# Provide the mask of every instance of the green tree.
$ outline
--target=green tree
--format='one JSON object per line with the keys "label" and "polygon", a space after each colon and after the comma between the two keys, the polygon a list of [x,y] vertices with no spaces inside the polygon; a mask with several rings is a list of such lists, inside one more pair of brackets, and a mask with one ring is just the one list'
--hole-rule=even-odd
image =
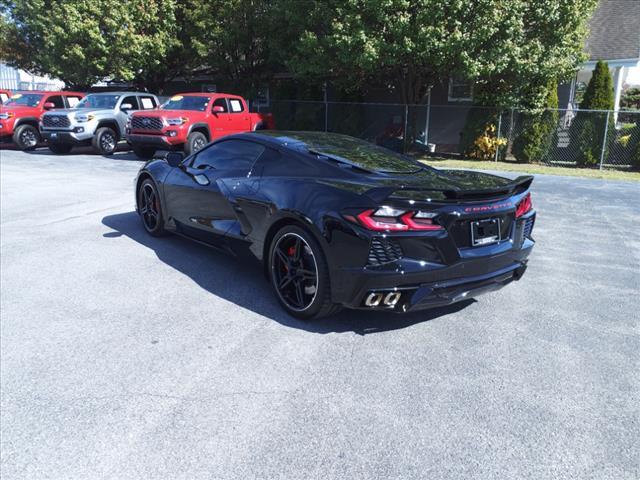
{"label": "green tree", "polygon": [[71,88],[85,89],[101,79],[133,80],[144,78],[156,78],[155,83],[162,83],[162,77],[167,75],[165,60],[178,48],[176,14],[178,2],[174,0],[75,0],[66,1],[44,0],[0,0],[0,7],[4,13],[0,43],[1,58],[9,64],[34,73],[53,76],[62,80]]}
{"label": "green tree", "polygon": [[557,81],[551,80],[547,85],[547,95],[544,106],[545,110],[522,113],[522,118],[520,134],[516,138],[513,144],[512,151],[518,162],[523,163],[539,162],[545,159],[550,152],[559,120],[558,108]]}
{"label": "green tree", "polygon": [[[607,153],[606,145],[609,137],[613,132],[614,126],[612,121],[607,121],[609,113],[601,111],[614,109],[614,100],[613,81],[607,63],[602,61],[598,61],[585,91],[580,110],[573,121],[573,141],[577,144],[578,154],[577,163],[582,166],[594,166],[598,164],[603,153],[603,142],[605,143],[604,152],[605,158]],[[606,124],[609,123],[609,131],[605,133]],[[599,112],[587,111],[589,110],[599,110]]]}
{"label": "green tree", "polygon": [[640,110],[640,87],[633,87],[625,90],[621,97],[620,106],[625,109],[636,110]]}
{"label": "green tree", "polygon": [[255,93],[260,84],[270,78],[278,71],[277,58],[272,48],[276,38],[280,37],[285,38],[291,26],[282,23],[276,12],[278,7],[277,3],[264,0],[232,0],[198,1],[190,0],[191,7],[185,10],[185,16],[191,32],[191,47],[201,61],[201,65],[207,72],[233,83],[236,89],[247,94]]}
{"label": "green tree", "polygon": [[550,78],[561,78],[569,74],[581,60],[587,20],[596,4],[596,0],[508,0],[445,1],[439,0],[327,0],[320,2],[308,0],[279,0],[288,4],[288,22],[304,25],[302,39],[287,64],[297,74],[329,79],[348,86],[372,84],[392,85],[405,103],[419,103],[423,101],[430,87],[445,81],[453,74],[488,84],[487,95],[478,103],[484,105],[514,105],[514,100],[525,96],[528,103],[538,107],[543,104],[546,85]]}

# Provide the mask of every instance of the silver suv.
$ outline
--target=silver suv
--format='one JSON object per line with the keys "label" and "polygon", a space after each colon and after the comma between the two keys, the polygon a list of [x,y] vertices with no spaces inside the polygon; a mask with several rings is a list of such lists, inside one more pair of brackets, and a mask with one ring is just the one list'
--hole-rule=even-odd
{"label": "silver suv", "polygon": [[107,92],[90,94],[85,97],[72,109],[61,109],[46,113],[41,117],[40,128],[42,136],[48,143],[49,149],[57,154],[69,153],[74,146],[91,144],[96,152],[105,155],[110,155],[116,150],[118,142],[124,139],[126,124],[130,114],[139,110],[150,110],[156,108],[159,103],[157,97],[148,93],[126,92]]}

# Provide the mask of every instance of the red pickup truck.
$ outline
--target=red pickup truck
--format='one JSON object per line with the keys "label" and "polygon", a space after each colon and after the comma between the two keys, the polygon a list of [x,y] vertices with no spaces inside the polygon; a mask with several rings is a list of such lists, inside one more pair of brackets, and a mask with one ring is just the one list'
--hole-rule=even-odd
{"label": "red pickup truck", "polygon": [[24,91],[22,92],[14,92],[0,107],[0,140],[11,139],[21,150],[32,150],[42,141],[39,129],[39,122],[42,116],[46,111],[58,108],[72,108],[84,97],[84,93],[65,91],[52,92],[48,91]]}
{"label": "red pickup truck", "polygon": [[157,150],[170,150],[183,149],[187,155],[199,150],[211,141],[226,135],[243,132],[275,128],[271,114],[250,113],[243,97],[221,93],[184,93],[172,97],[156,110],[135,112],[130,118],[126,132],[126,138],[138,157],[147,159],[152,157]]}

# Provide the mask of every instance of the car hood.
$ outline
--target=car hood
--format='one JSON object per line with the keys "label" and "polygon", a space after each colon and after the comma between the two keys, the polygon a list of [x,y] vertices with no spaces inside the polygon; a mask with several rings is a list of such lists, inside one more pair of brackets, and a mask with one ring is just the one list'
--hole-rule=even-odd
{"label": "car hood", "polygon": [[46,113],[59,114],[75,114],[79,113],[97,115],[113,115],[113,109],[95,109],[73,108],[70,109],[58,109],[52,110]]}
{"label": "car hood", "polygon": [[204,116],[205,112],[202,112],[190,110],[169,110],[157,109],[155,110],[148,110],[135,112],[132,116],[158,117],[159,118],[177,118],[184,117],[188,118]]}
{"label": "car hood", "polygon": [[40,110],[36,107],[16,106],[8,106],[0,105],[0,113],[5,113],[10,112],[14,113],[18,117],[30,115],[39,115]]}

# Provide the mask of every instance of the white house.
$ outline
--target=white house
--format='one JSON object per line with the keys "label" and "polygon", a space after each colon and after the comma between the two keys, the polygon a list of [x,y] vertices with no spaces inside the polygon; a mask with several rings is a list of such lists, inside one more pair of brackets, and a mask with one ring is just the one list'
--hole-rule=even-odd
{"label": "white house", "polygon": [[606,61],[610,68],[614,82],[615,104],[615,111],[619,110],[620,102],[623,86],[627,80],[635,77],[640,66],[640,0],[600,0],[598,5],[590,21],[588,37],[585,46],[586,52],[589,56],[589,60],[583,64],[570,85],[569,108],[578,108],[582,95],[598,60]]}
{"label": "white house", "polygon": [[43,77],[30,74],[22,70],[19,70],[0,62],[0,89],[17,90],[61,90],[64,86],[64,82],[47,77]]}

